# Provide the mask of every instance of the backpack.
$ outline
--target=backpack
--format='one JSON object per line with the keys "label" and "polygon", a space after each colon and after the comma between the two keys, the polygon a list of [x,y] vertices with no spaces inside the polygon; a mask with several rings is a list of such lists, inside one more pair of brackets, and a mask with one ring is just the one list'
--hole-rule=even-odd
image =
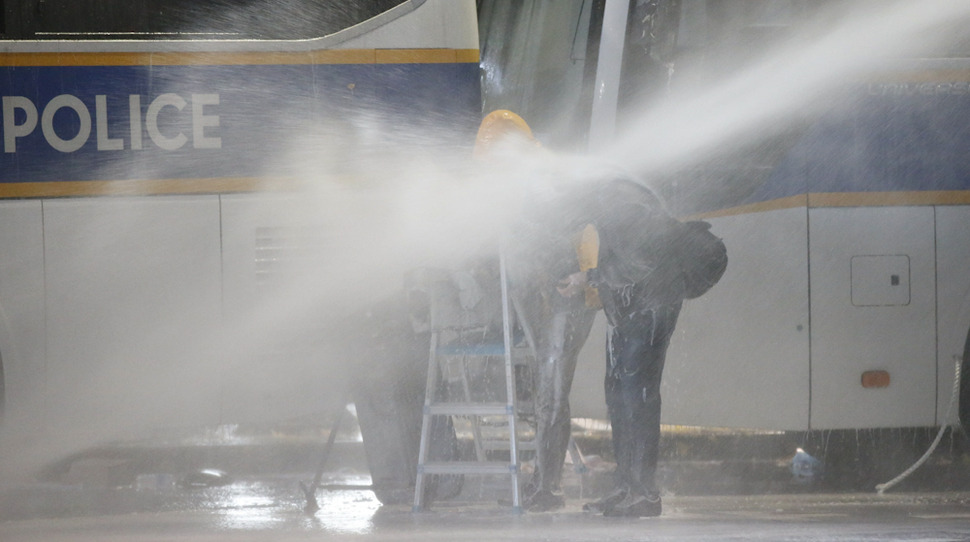
{"label": "backpack", "polygon": [[710,232],[711,224],[704,221],[697,220],[682,223],[676,245],[679,252],[680,265],[684,276],[686,288],[686,299],[693,299],[701,296],[713,287],[723,275],[726,269],[728,259],[725,245],[722,240]]}

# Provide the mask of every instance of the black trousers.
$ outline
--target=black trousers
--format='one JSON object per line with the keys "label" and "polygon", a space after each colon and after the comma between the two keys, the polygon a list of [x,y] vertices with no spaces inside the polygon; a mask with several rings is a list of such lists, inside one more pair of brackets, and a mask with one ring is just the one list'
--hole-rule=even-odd
{"label": "black trousers", "polygon": [[613,447],[617,465],[615,476],[616,485],[628,488],[631,493],[653,496],[659,494],[655,477],[659,454],[661,399],[660,388],[666,353],[682,304],[678,303],[611,317],[607,340],[607,366],[605,382],[605,396],[612,429]]}
{"label": "black trousers", "polygon": [[595,312],[582,308],[574,311],[553,313],[538,332],[539,354],[535,371],[535,393],[534,402],[536,421],[536,466],[529,490],[538,490],[559,491],[563,466],[571,433],[571,417],[569,396],[579,353],[591,329]]}
{"label": "black trousers", "polygon": [[564,298],[555,291],[556,283],[535,275],[528,288],[522,288],[514,292],[525,312],[522,316],[534,335],[537,351],[536,365],[533,369],[533,400],[536,424],[536,467],[525,489],[526,496],[539,491],[559,492],[564,461],[571,433],[571,417],[569,396],[579,353],[588,337],[595,315],[595,310],[586,307],[583,297]]}

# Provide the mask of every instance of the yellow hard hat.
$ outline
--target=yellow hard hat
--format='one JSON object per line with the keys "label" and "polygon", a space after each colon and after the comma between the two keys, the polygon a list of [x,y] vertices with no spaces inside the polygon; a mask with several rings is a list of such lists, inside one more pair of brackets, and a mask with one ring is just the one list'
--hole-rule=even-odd
{"label": "yellow hard hat", "polygon": [[486,115],[481,123],[477,134],[475,147],[473,153],[474,158],[482,158],[488,155],[495,143],[511,136],[517,136],[522,137],[536,146],[541,147],[540,143],[534,137],[531,129],[524,119],[512,111],[506,110],[497,110]]}

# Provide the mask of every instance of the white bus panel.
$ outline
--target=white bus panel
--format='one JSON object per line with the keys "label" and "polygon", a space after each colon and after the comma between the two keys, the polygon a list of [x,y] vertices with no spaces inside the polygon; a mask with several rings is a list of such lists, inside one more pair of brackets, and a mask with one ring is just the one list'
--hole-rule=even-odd
{"label": "white bus panel", "polygon": [[333,348],[334,334],[325,332],[335,313],[342,314],[346,307],[337,308],[330,294],[328,270],[339,263],[330,259],[323,240],[340,234],[334,223],[326,223],[326,212],[307,208],[321,203],[314,198],[265,194],[222,195],[223,263],[223,296],[228,334],[224,350],[226,369],[222,379],[220,410],[226,419],[261,422],[295,418],[329,411],[345,383],[346,367],[354,365],[354,360],[339,357]]}
{"label": "white bus panel", "polygon": [[[937,287],[938,385],[937,424],[958,423],[957,407],[954,403],[949,419],[944,418],[952,398],[955,356],[962,356],[970,322],[970,236],[970,206],[936,206]],[[963,379],[970,378],[970,375],[964,375]]]}
{"label": "white bus panel", "polygon": [[[685,302],[667,357],[663,382],[663,422],[672,424],[788,430],[802,430],[808,427],[809,397],[809,350],[807,236],[805,208],[791,208],[711,220],[714,232],[725,240],[730,256],[730,266],[721,281],[703,297]],[[605,417],[603,390],[605,321],[600,314],[581,355],[571,396],[573,416]]]}
{"label": "white bus panel", "polygon": [[43,264],[43,214],[41,201],[0,201],[0,277],[0,341],[6,387],[5,426],[11,430],[16,429],[23,433],[35,431],[35,427],[27,425],[37,419],[36,413],[43,412],[45,381],[48,374],[45,355],[45,321],[43,287],[44,283]]}
{"label": "white bus panel", "polygon": [[50,429],[65,435],[82,427],[87,436],[103,431],[110,435],[121,429],[141,435],[146,427],[164,427],[173,423],[213,423],[219,393],[192,385],[213,369],[210,359],[200,355],[218,332],[221,313],[220,223],[217,196],[183,196],[177,197],[93,198],[44,201],[44,265],[46,308],[48,413],[59,425]]}
{"label": "white bus panel", "polygon": [[765,429],[804,429],[807,423],[809,400],[807,387],[809,348],[807,285],[806,215],[804,208],[792,208],[712,220],[714,232],[723,238],[728,249],[730,261],[726,274],[712,290],[699,299],[687,301],[672,342],[665,370],[664,417],[677,423],[727,427],[753,427]]}
{"label": "white bus panel", "polygon": [[[823,208],[810,210],[812,343],[812,372],[811,377],[812,427],[834,428],[932,426],[936,421],[936,357],[934,207]],[[868,371],[887,371],[891,380],[886,387],[862,387],[862,374]]]}

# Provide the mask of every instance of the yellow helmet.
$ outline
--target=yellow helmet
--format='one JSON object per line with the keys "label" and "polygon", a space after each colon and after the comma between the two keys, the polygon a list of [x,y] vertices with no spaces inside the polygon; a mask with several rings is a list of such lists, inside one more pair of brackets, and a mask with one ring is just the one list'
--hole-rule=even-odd
{"label": "yellow helmet", "polygon": [[474,158],[483,158],[488,156],[495,144],[511,136],[523,138],[537,147],[541,147],[540,143],[536,140],[529,125],[517,114],[508,110],[497,110],[486,115],[480,125],[473,154]]}

